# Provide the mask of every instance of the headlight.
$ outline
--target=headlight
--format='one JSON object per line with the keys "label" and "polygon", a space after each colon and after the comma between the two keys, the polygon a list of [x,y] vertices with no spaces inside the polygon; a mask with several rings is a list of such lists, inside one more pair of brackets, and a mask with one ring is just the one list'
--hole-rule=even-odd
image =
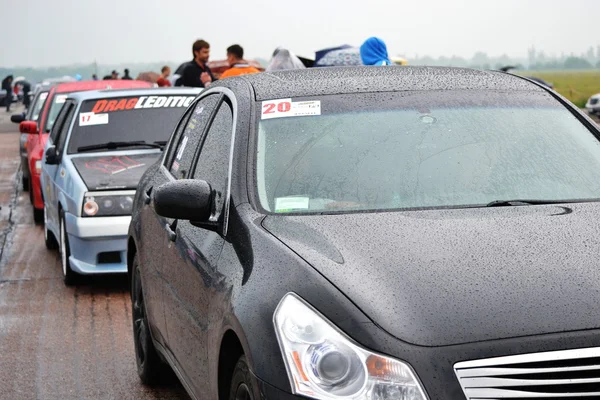
{"label": "headlight", "polygon": [[359,346],[319,313],[295,294],[288,293],[281,301],[274,315],[274,325],[292,387],[293,393],[320,400],[346,399],[385,400],[389,399],[408,400],[426,400],[427,398],[416,376],[409,365],[398,360],[371,352]]}
{"label": "headlight", "polygon": [[42,168],[42,164],[41,160],[36,160],[35,163],[35,170],[37,174],[41,174]]}
{"label": "headlight", "polygon": [[94,200],[93,196],[92,198],[86,198],[86,199],[83,206],[83,211],[84,215],[90,216],[94,216],[98,213],[99,207],[98,205]]}
{"label": "headlight", "polygon": [[120,195],[105,195],[99,194],[89,195],[84,196],[82,216],[116,216],[131,215],[133,203],[133,198],[134,194]]}

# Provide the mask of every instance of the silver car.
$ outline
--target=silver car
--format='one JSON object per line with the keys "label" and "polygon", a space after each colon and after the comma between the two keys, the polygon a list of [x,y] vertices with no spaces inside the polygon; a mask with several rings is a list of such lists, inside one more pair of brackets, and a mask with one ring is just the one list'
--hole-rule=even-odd
{"label": "silver car", "polygon": [[[27,111],[19,114],[13,114],[11,117],[11,121],[15,123],[20,123],[24,121],[32,121],[37,122],[40,116],[52,85],[50,84],[43,84],[36,86],[31,104]],[[22,132],[20,135],[19,150],[22,169],[22,186],[24,191],[29,191],[29,178],[30,176],[29,165],[27,161],[27,140],[28,134]]]}
{"label": "silver car", "polygon": [[585,108],[588,113],[593,114],[600,115],[600,93],[594,95],[589,98],[586,104]]}
{"label": "silver car", "polygon": [[159,158],[173,128],[185,110],[201,89],[162,88],[158,89],[147,89],[83,92],[70,95],[56,119],[45,148],[41,179],[42,194],[44,201],[44,227],[46,246],[50,249],[60,247],[63,275],[66,285],[74,284],[79,274],[126,273],[127,269],[126,257],[127,237],[134,195],[140,178],[146,169]]}

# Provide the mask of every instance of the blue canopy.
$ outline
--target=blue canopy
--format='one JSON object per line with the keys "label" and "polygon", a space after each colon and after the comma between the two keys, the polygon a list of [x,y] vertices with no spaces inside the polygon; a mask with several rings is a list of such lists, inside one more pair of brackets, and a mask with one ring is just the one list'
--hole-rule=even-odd
{"label": "blue canopy", "polygon": [[323,57],[328,53],[335,50],[340,50],[349,48],[354,47],[346,44],[340,46],[322,49],[315,52],[315,64]]}
{"label": "blue canopy", "polygon": [[315,67],[349,66],[354,66],[363,65],[360,54],[360,49],[352,47],[330,51],[325,54],[319,61],[315,62]]}

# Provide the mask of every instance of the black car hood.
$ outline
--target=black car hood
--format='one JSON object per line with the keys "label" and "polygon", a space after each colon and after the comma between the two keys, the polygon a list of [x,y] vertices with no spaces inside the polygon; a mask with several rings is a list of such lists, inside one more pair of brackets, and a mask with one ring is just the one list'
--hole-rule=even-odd
{"label": "black car hood", "polygon": [[344,293],[377,324],[395,337],[410,343],[428,346],[438,346],[539,334],[596,328],[600,325],[600,262],[600,203],[510,207],[308,216],[266,216],[263,226],[308,262]]}
{"label": "black car hood", "polygon": [[144,172],[162,155],[158,152],[138,154],[124,154],[122,152],[112,155],[77,157],[70,159],[89,190],[136,189],[139,181]]}

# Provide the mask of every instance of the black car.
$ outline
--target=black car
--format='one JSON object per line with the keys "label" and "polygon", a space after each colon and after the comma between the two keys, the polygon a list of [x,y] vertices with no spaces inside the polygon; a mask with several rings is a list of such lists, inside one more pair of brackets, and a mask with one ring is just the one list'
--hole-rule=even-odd
{"label": "black car", "polygon": [[141,381],[151,385],[168,364],[194,399],[487,399],[598,398],[600,394],[600,321],[596,315],[600,301],[600,202],[600,132],[590,119],[555,92],[512,74],[464,69],[392,66],[315,69],[255,74],[216,82],[195,100],[176,127],[162,159],[146,171],[137,190],[128,241],[128,271],[131,281],[136,358]]}
{"label": "black car", "polygon": [[554,88],[553,84],[550,83],[545,81],[540,78],[529,76],[525,77],[527,78],[543,85],[546,86],[551,89],[555,89]]}
{"label": "black car", "polygon": [[[547,82],[540,78],[532,76],[526,76],[524,77],[540,84],[545,86],[551,89],[554,89],[554,85],[548,82]],[[513,66],[507,66],[500,68],[499,71],[505,72],[509,73],[508,72],[512,70],[517,69],[517,67]]]}

